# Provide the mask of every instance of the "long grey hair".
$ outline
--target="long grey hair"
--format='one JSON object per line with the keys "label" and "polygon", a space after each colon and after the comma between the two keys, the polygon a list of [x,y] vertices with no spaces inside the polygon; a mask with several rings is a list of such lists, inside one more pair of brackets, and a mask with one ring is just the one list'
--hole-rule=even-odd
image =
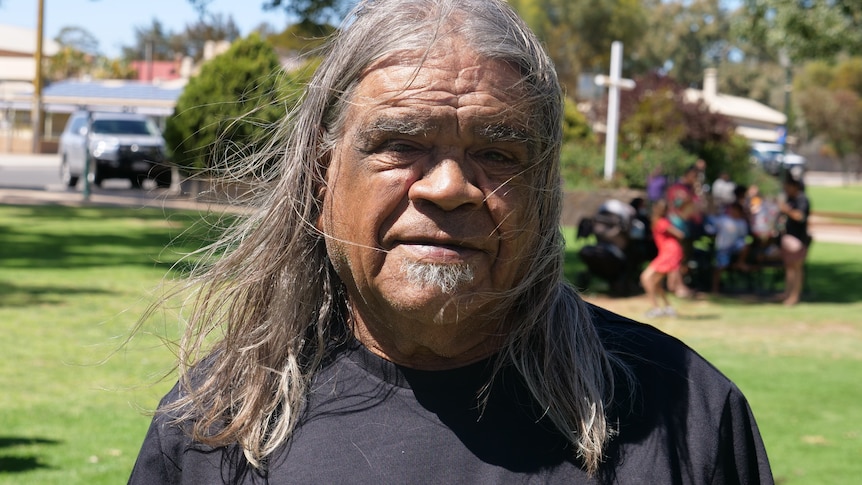
{"label": "long grey hair", "polygon": [[[187,423],[194,439],[216,446],[239,442],[252,465],[260,466],[264,458],[289,439],[303,408],[310,383],[331,347],[349,335],[346,294],[328,259],[324,239],[317,226],[329,152],[343,134],[346,108],[366,69],[376,61],[396,51],[430,49],[440,35],[460,35],[480,56],[509,63],[521,72],[524,98],[518,107],[527,116],[534,159],[526,177],[533,194],[525,211],[538,221],[525,276],[507,298],[508,335],[496,367],[513,366],[559,431],[570,441],[588,472],[596,472],[614,428],[606,417],[605,406],[612,399],[614,360],[603,348],[584,302],[562,278],[563,240],[558,226],[562,199],[558,162],[561,139],[562,95],[554,69],[536,37],[503,0],[380,0],[360,2],[335,36],[296,110],[278,125],[268,146],[253,156],[257,165],[275,167],[276,173],[254,212],[230,229],[220,242],[206,249],[209,263],[198,268],[188,281],[196,296],[190,301],[189,326],[180,344],[181,398],[165,410]],[[192,367],[206,358],[206,372],[196,373]]]}

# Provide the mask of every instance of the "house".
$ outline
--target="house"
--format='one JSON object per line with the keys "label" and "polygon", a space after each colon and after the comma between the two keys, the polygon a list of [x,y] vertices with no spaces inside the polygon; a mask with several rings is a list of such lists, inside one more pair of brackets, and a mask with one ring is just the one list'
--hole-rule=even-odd
{"label": "house", "polygon": [[751,99],[719,93],[717,87],[717,71],[713,67],[705,70],[703,86],[703,90],[686,89],[684,93],[686,101],[691,102],[703,101],[711,111],[721,114],[729,118],[736,126],[736,132],[751,142],[778,142],[788,119],[784,113]]}
{"label": "house", "polygon": [[[0,24],[0,153],[11,151],[14,147],[20,150],[26,148],[28,152],[31,148],[31,109],[33,97],[33,83],[36,73],[36,63],[34,55],[36,51],[38,30],[34,29]],[[57,53],[59,49],[58,44],[51,40],[44,40],[42,46],[43,56],[50,57]]]}
{"label": "house", "polygon": [[[109,80],[71,79],[53,82],[42,89],[43,132],[40,147],[41,152],[56,152],[56,145],[70,114],[77,109],[87,109],[95,111],[122,111],[142,113],[150,116],[164,129],[166,119],[172,114],[175,105],[190,77],[199,72],[201,64],[193,65],[192,59],[187,57],[173,61],[134,61],[139,75],[137,80]],[[14,60],[22,63],[26,60],[31,71],[16,81],[10,80],[4,84],[5,67],[0,58],[0,154],[12,152],[26,153],[32,151],[32,135],[31,114],[34,99],[32,80],[35,74],[35,62],[32,55],[35,50],[35,32],[28,29],[18,29],[28,31],[33,42],[24,42],[21,32],[8,35],[8,49],[4,51],[4,36],[0,33],[0,56],[8,52],[14,53]],[[203,63],[227,51],[231,43],[224,41],[208,41],[204,47]],[[292,58],[283,60],[284,69],[291,69],[298,61]],[[58,48],[53,42],[50,53],[57,52]],[[7,28],[0,26],[0,32]]]}
{"label": "house", "polygon": [[[43,131],[40,150],[44,152],[53,152],[70,113],[78,109],[90,109],[96,111],[131,111],[152,115],[164,128],[164,120],[170,115],[188,79],[191,60],[181,60],[176,62],[158,64],[141,62],[139,74],[147,76],[147,80],[65,80],[46,85],[42,90]],[[9,26],[0,26],[0,153],[32,151],[32,124],[31,119],[34,96],[33,80],[36,72],[34,53],[36,49],[36,30]],[[43,42],[43,51],[46,56],[54,55],[60,48],[54,41]]]}

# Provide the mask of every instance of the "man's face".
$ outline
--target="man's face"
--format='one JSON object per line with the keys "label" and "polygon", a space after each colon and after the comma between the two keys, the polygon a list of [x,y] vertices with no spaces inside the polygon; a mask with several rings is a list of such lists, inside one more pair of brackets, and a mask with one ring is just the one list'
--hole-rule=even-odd
{"label": "man's face", "polygon": [[368,71],[354,93],[347,114],[345,131],[331,155],[320,225],[326,234],[328,252],[338,274],[345,284],[355,317],[391,325],[397,323],[444,326],[458,322],[481,326],[489,307],[498,304],[500,294],[516,285],[524,273],[528,249],[535,236],[535,214],[525,214],[527,198],[535,195],[526,185],[525,172],[533,160],[525,136],[526,116],[514,108],[519,96],[519,74],[507,64],[481,59],[456,38],[431,52],[417,72],[421,54],[401,53],[382,60]]}

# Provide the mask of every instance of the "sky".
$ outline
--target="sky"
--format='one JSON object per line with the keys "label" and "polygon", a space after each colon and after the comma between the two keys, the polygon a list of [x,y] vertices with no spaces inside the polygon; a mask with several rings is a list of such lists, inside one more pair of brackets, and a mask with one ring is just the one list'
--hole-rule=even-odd
{"label": "sky", "polygon": [[[112,58],[121,56],[122,46],[134,46],[136,27],[146,28],[152,25],[152,19],[157,18],[167,32],[181,33],[187,24],[194,23],[198,17],[189,0],[44,0],[44,40],[54,39],[63,27],[82,27],[98,39],[101,53]],[[207,8],[210,13],[220,13],[226,18],[230,15],[244,37],[265,21],[279,31],[287,25],[287,16],[282,10],[264,11],[261,6],[264,0],[213,0]],[[36,29],[37,25],[38,0],[0,0],[0,24]]]}

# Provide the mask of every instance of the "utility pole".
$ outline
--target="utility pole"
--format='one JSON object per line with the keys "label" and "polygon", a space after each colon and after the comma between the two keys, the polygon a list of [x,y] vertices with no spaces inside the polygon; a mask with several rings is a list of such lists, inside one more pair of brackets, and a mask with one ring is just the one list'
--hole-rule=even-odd
{"label": "utility pole", "polygon": [[619,119],[619,105],[620,89],[630,90],[635,87],[635,81],[621,77],[622,67],[622,56],[623,46],[620,41],[613,41],[611,51],[610,76],[599,75],[595,77],[596,84],[600,86],[607,86],[609,90],[609,97],[606,130],[606,144],[604,174],[605,180],[611,180],[615,169],[617,150],[617,139]]}
{"label": "utility pole", "polygon": [[35,64],[35,71],[33,101],[31,114],[32,128],[32,153],[37,154],[41,152],[42,114],[42,78],[43,72],[42,65],[44,18],[44,0],[38,0],[37,32],[36,45],[36,49],[34,54]]}

